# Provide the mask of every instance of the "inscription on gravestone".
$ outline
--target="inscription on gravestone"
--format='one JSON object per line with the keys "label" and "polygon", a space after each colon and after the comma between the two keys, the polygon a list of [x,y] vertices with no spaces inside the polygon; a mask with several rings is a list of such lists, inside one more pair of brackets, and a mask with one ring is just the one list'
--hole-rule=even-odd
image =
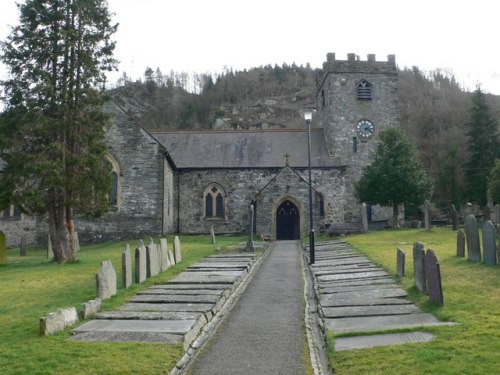
{"label": "inscription on gravestone", "polygon": [[480,245],[479,232],[476,219],[474,215],[469,214],[465,218],[465,231],[467,248],[468,256],[468,260],[472,262],[481,262],[481,250]]}
{"label": "inscription on gravestone", "polygon": [[425,256],[425,268],[427,284],[427,289],[430,300],[435,303],[442,305],[444,304],[442,285],[441,281],[440,266],[436,256],[432,249],[428,249]]}
{"label": "inscription on gravestone", "polygon": [[460,229],[457,233],[457,256],[460,257],[465,257],[465,235],[463,231],[461,230]]}
{"label": "inscription on gravestone", "polygon": [[416,286],[418,290],[425,294],[426,291],[426,287],[425,264],[425,255],[424,244],[420,242],[415,242],[413,248],[414,277],[415,286]]}
{"label": "inscription on gravestone", "polygon": [[132,284],[132,262],[130,248],[129,244],[126,244],[126,248],[124,252],[122,254],[122,283],[124,288],[129,288]]}
{"label": "inscription on gravestone", "polygon": [[4,265],[7,264],[7,249],[6,236],[4,232],[0,231],[0,265]]}
{"label": "inscription on gravestone", "polygon": [[484,263],[492,265],[496,265],[497,263],[496,235],[495,231],[495,227],[491,221],[486,221],[483,225],[482,237],[483,249],[483,255]]}
{"label": "inscription on gravestone", "polygon": [[397,276],[402,277],[404,277],[405,271],[405,254],[402,250],[398,248],[397,251]]}

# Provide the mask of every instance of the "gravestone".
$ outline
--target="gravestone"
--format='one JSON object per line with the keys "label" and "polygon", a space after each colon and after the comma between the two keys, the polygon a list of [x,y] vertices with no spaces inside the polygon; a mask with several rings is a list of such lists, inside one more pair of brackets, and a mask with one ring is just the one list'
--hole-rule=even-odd
{"label": "gravestone", "polygon": [[454,205],[452,203],[451,208],[451,215],[452,229],[456,231],[459,227],[458,214]]}
{"label": "gravestone", "polygon": [[146,268],[146,250],[142,242],[142,241],[139,242],[139,246],[135,251],[135,277],[136,283],[140,284],[146,280],[147,271]]}
{"label": "gravestone", "polygon": [[460,257],[465,257],[465,235],[463,231],[461,230],[460,229],[457,233],[457,256]]}
{"label": "gravestone", "polygon": [[59,309],[55,312],[48,313],[46,317],[42,317],[40,320],[40,335],[50,335],[56,332],[63,330],[68,327],[78,322],[78,316],[75,306],[70,308],[63,308]]}
{"label": "gravestone", "polygon": [[182,258],[181,251],[181,244],[178,236],[175,236],[174,239],[174,252],[175,262],[176,264],[181,262]]}
{"label": "gravestone", "polygon": [[110,260],[106,260],[101,262],[100,267],[96,275],[96,290],[97,298],[100,298],[101,300],[109,298],[117,293],[117,280],[116,271],[112,264]]}
{"label": "gravestone", "polygon": [[397,251],[397,276],[402,277],[404,277],[405,271],[405,254],[402,250],[398,248]]}
{"label": "gravestone", "polygon": [[22,235],[21,237],[20,246],[20,256],[26,256],[27,254],[27,237],[26,235]]}
{"label": "gravestone", "polygon": [[443,305],[444,302],[440,270],[440,266],[436,256],[432,249],[428,249],[425,256],[425,268],[427,287],[427,291],[429,296],[429,300],[440,305]]}
{"label": "gravestone", "polygon": [[430,202],[427,200],[425,200],[424,205],[424,215],[425,229],[426,231],[430,231],[431,230],[431,226],[430,207]]}
{"label": "gravestone", "polygon": [[363,231],[366,232],[368,231],[368,220],[367,207],[366,203],[362,203],[361,213],[362,215],[362,219]]}
{"label": "gravestone", "polygon": [[72,240],[75,251],[75,252],[79,252],[80,250],[80,248],[78,234],[76,231],[73,231],[71,235],[72,237],[71,241]]}
{"label": "gravestone", "polygon": [[51,237],[49,233],[48,237],[47,254],[47,259],[53,259],[54,257],[54,255],[52,246]]}
{"label": "gravestone", "polygon": [[496,235],[495,231],[495,227],[491,221],[486,221],[483,225],[482,235],[483,251],[483,255],[484,263],[492,265],[496,265],[497,263]]}
{"label": "gravestone", "polygon": [[122,284],[124,288],[129,288],[132,284],[132,260],[131,255],[130,248],[129,244],[126,244],[126,246],[125,250],[122,254]]}
{"label": "gravestone", "polygon": [[481,250],[480,245],[479,232],[476,219],[474,215],[469,214],[465,218],[465,231],[467,248],[468,256],[468,260],[472,262],[481,262]]}
{"label": "gravestone", "polygon": [[101,300],[100,298],[96,298],[96,299],[83,303],[81,307],[80,314],[79,314],[81,319],[84,320],[88,319],[92,317],[98,313],[101,307]]}
{"label": "gravestone", "polygon": [[212,244],[216,244],[216,239],[215,235],[214,228],[215,227],[211,226],[210,231],[212,242]]}
{"label": "gravestone", "polygon": [[146,273],[148,278],[151,277],[158,275],[159,271],[158,257],[158,253],[155,245],[152,239],[151,239],[149,244],[146,248],[147,264]]}
{"label": "gravestone", "polygon": [[500,225],[500,204],[496,204],[494,207],[493,211],[494,215],[494,223],[498,225]]}
{"label": "gravestone", "polygon": [[168,257],[171,265],[175,265],[176,264],[174,254],[172,250],[168,250]]}
{"label": "gravestone", "polygon": [[168,255],[167,244],[167,239],[160,239],[160,246],[161,266],[161,270],[162,272],[167,270],[171,265],[171,263]]}
{"label": "gravestone", "polygon": [[426,291],[426,287],[425,264],[425,255],[424,244],[420,242],[415,242],[413,248],[414,277],[415,286],[416,286],[418,290],[425,294]]}
{"label": "gravestone", "polygon": [[4,265],[7,264],[7,249],[6,236],[4,232],[0,231],[0,265]]}

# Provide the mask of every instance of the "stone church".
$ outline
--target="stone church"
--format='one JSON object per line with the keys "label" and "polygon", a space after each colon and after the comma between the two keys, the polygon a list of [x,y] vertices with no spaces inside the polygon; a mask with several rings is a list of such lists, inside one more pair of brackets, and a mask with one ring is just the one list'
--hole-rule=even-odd
{"label": "stone church", "polygon": [[[304,129],[283,130],[227,131],[149,132],[116,104],[112,125],[107,134],[108,158],[112,165],[114,181],[111,212],[96,220],[75,220],[81,242],[96,242],[126,238],[135,238],[172,233],[196,234],[209,232],[212,226],[217,234],[248,232],[251,218],[250,205],[255,207],[254,226],[256,234],[267,239],[299,239],[308,234],[309,226],[308,134],[304,121]],[[399,112],[397,95],[397,70],[394,55],[389,55],[387,61],[378,61],[371,53],[365,60],[349,53],[347,60],[337,60],[334,53],[329,53],[317,82],[316,109],[311,125],[311,157],[314,225],[317,232],[343,233],[361,230],[361,204],[354,196],[354,184],[361,175],[363,167],[369,165],[376,149],[378,134],[383,128],[399,126]],[[26,223],[21,226],[33,242],[46,243],[46,223],[16,215],[12,206],[0,216],[0,230],[6,230],[8,237],[19,237],[19,233],[8,233],[15,231],[16,218]],[[373,221],[390,218],[390,210],[379,207],[370,207],[369,218]]]}

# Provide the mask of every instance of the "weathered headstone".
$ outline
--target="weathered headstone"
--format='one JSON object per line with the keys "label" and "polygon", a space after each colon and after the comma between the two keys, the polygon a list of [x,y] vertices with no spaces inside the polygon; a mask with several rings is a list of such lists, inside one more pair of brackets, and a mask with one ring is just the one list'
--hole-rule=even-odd
{"label": "weathered headstone", "polygon": [[468,256],[468,260],[472,262],[481,262],[481,250],[480,245],[479,232],[476,219],[474,215],[468,214],[465,218],[465,231],[467,248]]}
{"label": "weathered headstone", "polygon": [[146,270],[148,279],[150,277],[152,277],[158,275],[159,271],[158,257],[158,253],[155,245],[152,239],[151,239],[149,244],[146,248],[147,252],[146,251],[147,261],[147,266]]}
{"label": "weathered headstone", "polygon": [[429,298],[432,302],[442,305],[444,304],[442,286],[440,270],[440,266],[436,256],[432,249],[428,249],[425,256],[425,268],[427,287]]}
{"label": "weathered headstone", "polygon": [[168,250],[168,257],[171,265],[175,265],[176,264],[174,254],[172,250]]}
{"label": "weathered headstone", "polygon": [[500,204],[496,204],[494,207],[493,211],[494,217],[494,223],[498,225],[500,225]]}
{"label": "weathered headstone", "polygon": [[24,233],[21,237],[20,246],[20,256],[26,256],[27,254],[27,237]]}
{"label": "weathered headstone", "polygon": [[458,231],[459,225],[458,214],[454,205],[452,203],[451,208],[451,215],[452,229],[456,231],[457,229]]}
{"label": "weathered headstone", "polygon": [[161,266],[161,271],[166,271],[171,265],[170,260],[168,255],[167,244],[167,239],[160,239],[160,246]]}
{"label": "weathered headstone", "polygon": [[424,215],[425,229],[426,231],[430,231],[431,230],[431,226],[430,207],[430,202],[427,200],[425,200],[424,205]]}
{"label": "weathered headstone", "polygon": [[460,229],[457,233],[457,256],[460,257],[465,257],[465,235],[463,231],[461,230]]}
{"label": "weathered headstone", "polygon": [[135,251],[135,277],[136,283],[140,284],[141,283],[145,281],[147,276],[146,263],[146,250],[143,244],[141,245],[142,241],[140,241],[139,246]]}
{"label": "weathered headstone", "polygon": [[363,231],[366,232],[368,231],[368,216],[367,207],[366,203],[362,203],[361,213],[362,217],[362,219]]}
{"label": "weathered headstone", "polygon": [[110,260],[106,260],[101,262],[100,267],[96,275],[96,290],[97,298],[103,299],[107,299],[116,294],[117,290],[117,280],[116,271],[112,264]]}
{"label": "weathered headstone", "polygon": [[174,239],[174,252],[175,262],[176,264],[181,262],[182,259],[181,244],[178,236],[175,236]]}
{"label": "weathered headstone", "polygon": [[214,228],[215,227],[211,226],[210,231],[212,242],[212,244],[216,244],[216,240]]}
{"label": "weathered headstone", "polygon": [[78,316],[75,306],[70,308],[59,309],[55,312],[48,313],[46,317],[42,317],[40,320],[40,335],[49,335],[58,331],[64,330],[65,328],[78,322]]}
{"label": "weathered headstone", "polygon": [[7,249],[6,236],[4,232],[0,231],[0,265],[4,265],[7,264]]}
{"label": "weathered headstone", "polygon": [[73,245],[75,249],[76,252],[79,252],[80,250],[80,248],[78,234],[76,231],[72,231],[72,235],[71,233]]}
{"label": "weathered headstone", "polygon": [[483,225],[482,235],[483,251],[483,255],[484,263],[493,265],[497,265],[497,259],[496,238],[495,227],[491,221],[486,221]]}
{"label": "weathered headstone", "polygon": [[124,288],[129,288],[132,284],[132,260],[129,243],[128,245],[127,243],[126,246],[125,250],[122,254],[122,284]]}
{"label": "weathered headstone", "polygon": [[417,289],[424,293],[426,292],[426,287],[425,264],[425,255],[424,244],[420,242],[415,242],[413,248],[414,277],[415,287],[416,285]]}
{"label": "weathered headstone", "polygon": [[396,272],[398,277],[404,277],[405,271],[405,254],[402,250],[398,248],[397,251],[397,270]]}
{"label": "weathered headstone", "polygon": [[88,319],[92,317],[97,313],[98,313],[101,307],[101,300],[100,298],[96,298],[96,299],[83,303],[80,311],[80,318],[83,320]]}
{"label": "weathered headstone", "polygon": [[48,237],[47,254],[47,259],[53,259],[54,257],[54,255],[52,246],[51,237],[49,233]]}

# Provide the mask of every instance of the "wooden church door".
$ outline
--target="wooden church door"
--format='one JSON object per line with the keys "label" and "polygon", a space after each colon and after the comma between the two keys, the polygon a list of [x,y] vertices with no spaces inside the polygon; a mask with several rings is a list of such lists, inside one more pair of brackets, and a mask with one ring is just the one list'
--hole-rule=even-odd
{"label": "wooden church door", "polygon": [[291,202],[287,200],[280,205],[277,210],[276,217],[276,231],[277,229],[276,238],[278,240],[295,240],[300,239],[300,214],[298,209],[296,205]]}

